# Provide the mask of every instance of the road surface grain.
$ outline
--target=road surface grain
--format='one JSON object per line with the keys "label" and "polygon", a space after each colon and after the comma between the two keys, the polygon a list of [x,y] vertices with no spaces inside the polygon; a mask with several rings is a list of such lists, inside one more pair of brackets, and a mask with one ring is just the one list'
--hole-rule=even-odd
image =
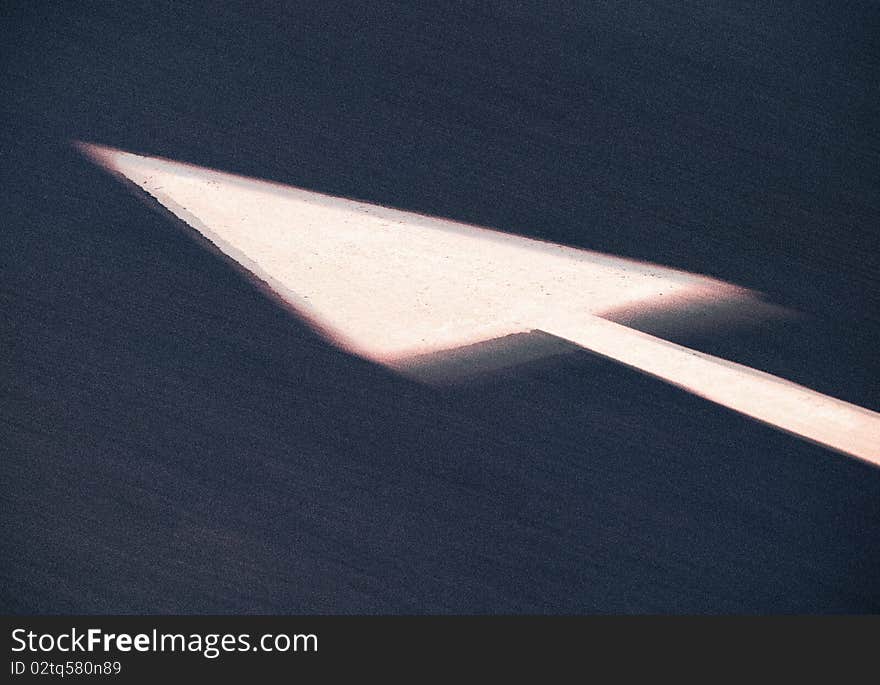
{"label": "road surface grain", "polygon": [[[485,612],[875,612],[880,610],[880,470],[787,435],[608,361],[577,351],[440,390],[420,385],[330,347],[231,267],[79,156],[68,141],[89,141],[687,270],[753,289],[802,316],[753,326],[681,326],[663,335],[689,347],[759,369],[877,411],[878,225],[880,9],[871,3],[766,6],[612,2],[560,7],[421,8],[405,2],[368,7],[299,3],[228,7],[180,1],[56,8],[40,3],[5,3],[2,12],[2,271],[0,609],[6,612],[480,613]],[[648,318],[638,324],[649,333],[665,323]]]}

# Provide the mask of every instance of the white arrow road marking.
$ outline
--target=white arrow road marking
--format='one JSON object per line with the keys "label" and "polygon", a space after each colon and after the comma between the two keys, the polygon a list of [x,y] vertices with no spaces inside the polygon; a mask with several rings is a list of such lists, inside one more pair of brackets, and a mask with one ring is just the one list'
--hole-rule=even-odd
{"label": "white arrow road marking", "polygon": [[101,166],[138,186],[270,287],[326,338],[344,349],[395,369],[405,368],[409,359],[515,333],[541,330],[669,382],[712,401],[789,432],[876,464],[880,464],[880,415],[751,368],[703,354],[601,318],[601,314],[625,307],[697,302],[748,301],[755,296],[747,290],[709,278],[649,264],[543,242],[450,221],[382,207],[81,142],[77,147]]}

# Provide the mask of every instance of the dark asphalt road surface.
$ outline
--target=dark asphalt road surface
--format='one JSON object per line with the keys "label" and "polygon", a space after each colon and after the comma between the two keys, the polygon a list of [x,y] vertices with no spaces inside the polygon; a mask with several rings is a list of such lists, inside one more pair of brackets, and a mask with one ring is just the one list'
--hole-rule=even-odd
{"label": "dark asphalt road surface", "polygon": [[423,8],[420,3],[225,5],[182,2],[91,4],[3,3],[2,68],[0,415],[0,611],[7,613],[291,613],[880,612],[880,470],[797,439],[588,353],[574,352],[444,390],[418,385],[330,347],[233,269],[71,150],[68,140],[81,139],[699,272],[762,291],[801,317],[705,332],[682,326],[673,335],[680,343],[788,378],[830,395],[880,411],[880,294],[876,240],[880,219],[880,7],[873,3],[621,3]]}

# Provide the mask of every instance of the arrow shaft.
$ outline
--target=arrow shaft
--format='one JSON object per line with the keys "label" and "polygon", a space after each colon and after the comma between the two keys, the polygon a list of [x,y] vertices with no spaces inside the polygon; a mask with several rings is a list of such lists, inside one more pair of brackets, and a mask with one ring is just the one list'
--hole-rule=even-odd
{"label": "arrow shaft", "polygon": [[880,466],[880,414],[826,395],[764,372],[703,353],[597,317],[590,317],[586,322],[560,319],[547,322],[542,329],[601,355],[654,376],[706,399],[788,432]]}

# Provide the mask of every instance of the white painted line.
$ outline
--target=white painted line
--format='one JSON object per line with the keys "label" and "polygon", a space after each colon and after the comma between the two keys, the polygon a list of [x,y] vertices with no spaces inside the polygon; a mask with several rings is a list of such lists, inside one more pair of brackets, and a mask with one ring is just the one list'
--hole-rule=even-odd
{"label": "white painted line", "polygon": [[641,306],[650,309],[687,302],[748,302],[755,296],[747,290],[709,278],[649,264],[543,242],[450,221],[324,195],[287,186],[89,144],[77,144],[84,153],[110,171],[135,184],[270,287],[333,344],[392,368],[401,368],[411,358],[538,328],[776,427],[876,464],[880,464],[880,414],[821,394],[764,373],[688,349],[600,318],[602,313]]}
{"label": "white painted line", "polygon": [[702,397],[790,433],[880,466],[880,414],[817,392],[778,377],[681,346],[597,317],[592,317],[589,321],[554,320],[546,322],[544,329],[600,354],[664,380]]}

